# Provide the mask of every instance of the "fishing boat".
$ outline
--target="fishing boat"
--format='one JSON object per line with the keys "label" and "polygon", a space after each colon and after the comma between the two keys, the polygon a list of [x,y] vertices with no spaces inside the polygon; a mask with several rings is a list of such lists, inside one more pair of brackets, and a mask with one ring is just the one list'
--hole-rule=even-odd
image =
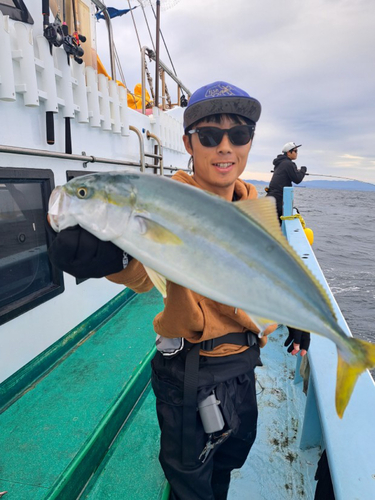
{"label": "fishing boat", "polygon": [[[158,461],[159,435],[154,396],[150,386],[150,361],[156,351],[152,320],[164,303],[156,290],[140,295],[103,279],[79,280],[52,267],[46,251],[51,242],[44,226],[51,189],[85,173],[127,169],[167,176],[179,169],[186,169],[187,159],[181,139],[183,108],[191,92],[160,59],[158,51],[142,46],[138,93],[130,91],[116,76],[116,55],[109,12],[102,0],[63,0],[37,2],[30,0],[0,0],[0,297],[0,496],[7,500],[74,499],[168,500],[169,487]],[[255,500],[302,499],[373,500],[375,496],[374,418],[375,410],[374,383],[368,371],[360,377],[342,421],[338,417],[334,406],[337,354],[333,343],[315,335],[305,361],[288,355],[283,345],[287,330],[280,325],[262,352],[263,367],[257,369],[259,416],[258,436],[245,467],[233,473],[229,500]],[[351,334],[324,277],[293,206],[293,188],[285,188],[283,233],[330,294],[341,328]],[[96,38],[96,16],[103,16],[109,33],[106,41]],[[108,43],[111,69],[105,68],[99,58],[101,46]],[[155,66],[154,90],[147,63]],[[167,85],[174,86],[175,101],[171,100]]]}

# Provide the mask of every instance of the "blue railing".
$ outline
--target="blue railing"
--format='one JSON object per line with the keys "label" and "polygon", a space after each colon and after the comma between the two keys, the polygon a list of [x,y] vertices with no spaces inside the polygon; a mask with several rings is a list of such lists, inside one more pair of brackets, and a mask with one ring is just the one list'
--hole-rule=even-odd
{"label": "blue railing", "polygon": [[[375,388],[374,381],[367,370],[359,378],[343,418],[339,420],[335,408],[335,395],[337,360],[337,351],[334,343],[323,337],[313,334],[308,356],[310,368],[310,375],[300,448],[305,449],[319,446],[326,449],[336,500],[375,500]],[[340,325],[348,335],[352,335],[328,285],[298,218],[283,221],[283,230],[288,240],[309,268],[326,289],[331,299]],[[294,188],[284,188],[284,216],[293,215]],[[297,376],[296,383],[301,380]],[[297,366],[296,373],[300,373]],[[368,325],[371,330],[373,325]]]}

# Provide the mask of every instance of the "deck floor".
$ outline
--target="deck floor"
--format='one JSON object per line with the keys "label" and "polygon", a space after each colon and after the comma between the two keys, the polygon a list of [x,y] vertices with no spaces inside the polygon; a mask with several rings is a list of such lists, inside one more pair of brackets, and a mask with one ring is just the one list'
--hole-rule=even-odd
{"label": "deck floor", "polygon": [[289,355],[285,347],[281,347],[286,338],[286,330],[278,329],[269,339],[268,344],[261,352],[261,356],[264,366],[256,369],[259,414],[257,439],[244,466],[239,470],[233,471],[228,500],[310,500],[314,499],[315,485],[314,477],[320,450],[316,448],[304,451],[299,449],[299,445],[303,415],[306,397],[302,390],[302,383],[294,384],[296,357]]}

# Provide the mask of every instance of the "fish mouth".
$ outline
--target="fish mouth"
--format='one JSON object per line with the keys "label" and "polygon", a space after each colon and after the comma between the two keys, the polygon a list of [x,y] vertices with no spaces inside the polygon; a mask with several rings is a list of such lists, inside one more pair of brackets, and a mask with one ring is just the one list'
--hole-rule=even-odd
{"label": "fish mouth", "polygon": [[66,218],[64,215],[64,211],[66,211],[69,204],[68,196],[66,196],[62,186],[57,186],[52,192],[50,196],[49,203],[48,212],[49,218],[49,222],[51,226],[55,232],[59,232],[67,226],[67,224],[64,224]]}

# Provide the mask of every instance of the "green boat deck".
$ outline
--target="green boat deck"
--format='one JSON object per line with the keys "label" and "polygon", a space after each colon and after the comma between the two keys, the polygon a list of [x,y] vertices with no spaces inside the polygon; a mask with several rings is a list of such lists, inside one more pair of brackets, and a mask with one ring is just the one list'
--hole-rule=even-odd
{"label": "green boat deck", "polygon": [[[158,461],[159,434],[153,394],[150,390],[150,361],[154,353],[155,335],[152,328],[152,318],[163,308],[162,299],[156,291],[143,295],[136,295],[126,289],[112,301],[1,385],[2,407],[0,418],[0,447],[2,451],[0,462],[0,491],[7,491],[6,500],[76,499],[86,486],[81,498],[156,499],[168,498],[168,487]],[[142,476],[141,483],[136,479]]]}
{"label": "green boat deck", "polygon": [[[155,352],[152,319],[163,307],[162,299],[156,290],[140,295],[125,289],[110,302],[0,385],[0,491],[8,491],[3,500],[73,500],[77,499],[96,500],[168,500],[169,488],[158,460],[160,436],[155,407],[155,400],[150,383],[150,361]],[[295,360],[282,346],[286,333],[285,328],[279,328],[269,339],[267,346],[262,352],[263,367],[256,370],[259,411],[258,438],[242,470],[233,471],[229,500],[293,500],[297,498],[313,499],[314,495],[314,474],[319,456],[319,447],[304,451],[299,448],[301,421],[306,399],[299,384],[294,383]]]}

